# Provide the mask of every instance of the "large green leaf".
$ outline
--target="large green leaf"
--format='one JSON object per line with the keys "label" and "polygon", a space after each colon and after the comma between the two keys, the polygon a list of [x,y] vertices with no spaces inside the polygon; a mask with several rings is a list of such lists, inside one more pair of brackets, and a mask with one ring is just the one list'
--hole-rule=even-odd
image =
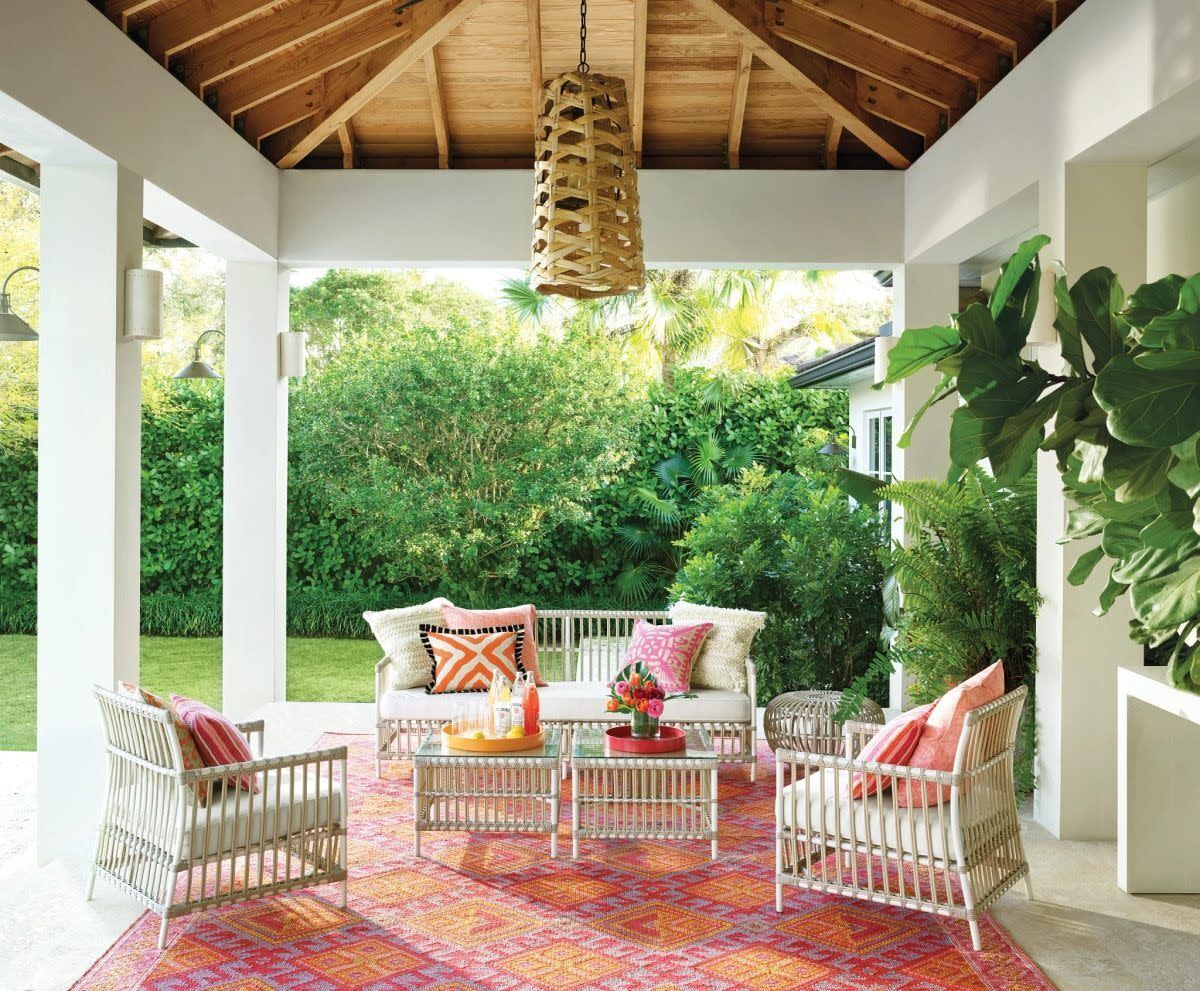
{"label": "large green leaf", "polygon": [[994,320],[990,312],[983,304],[976,302],[967,307],[955,320],[962,340],[983,354],[996,359],[1011,359],[1016,357],[1023,346],[1023,340],[1007,337]]}
{"label": "large green leaf", "polygon": [[1172,546],[1166,548],[1152,547],[1145,547],[1121,561],[1113,571],[1113,577],[1125,583],[1131,583],[1159,577],[1173,571],[1200,550],[1200,535],[1192,531]]}
{"label": "large green leaf", "polygon": [[1103,547],[1097,546],[1083,552],[1072,567],[1067,577],[1068,583],[1074,586],[1081,586],[1087,581],[1095,567],[1104,556]]}
{"label": "large green leaf", "polygon": [[1098,373],[1115,356],[1124,352],[1124,343],[1129,328],[1120,314],[1124,304],[1124,293],[1116,276],[1109,268],[1098,268],[1085,273],[1069,288],[1079,332],[1092,351],[1094,367]]}
{"label": "large green leaf", "polygon": [[940,361],[962,346],[962,341],[958,331],[951,327],[934,326],[923,328],[912,328],[904,331],[889,353],[888,374],[884,383],[893,383],[901,380],[922,368]]}
{"label": "large green leaf", "polygon": [[1178,570],[1167,575],[1135,583],[1131,590],[1135,616],[1151,629],[1177,627],[1200,616],[1200,557],[1193,557],[1183,563]]}
{"label": "large green leaf", "polygon": [[1063,392],[1055,417],[1053,429],[1042,445],[1042,449],[1058,452],[1061,460],[1067,456],[1083,433],[1094,430],[1105,422],[1105,414],[1096,403],[1092,395],[1093,382],[1089,377],[1067,385]]}
{"label": "large green leaf", "polygon": [[1128,590],[1129,586],[1116,580],[1110,573],[1109,580],[1099,596],[1099,605],[1093,612],[1099,616],[1106,615],[1117,599]]}
{"label": "large green leaf", "polygon": [[1044,437],[1045,423],[1056,413],[1066,385],[1060,385],[1006,420],[993,439],[986,444],[986,452],[996,478],[1001,485],[1012,485],[1032,469],[1037,451]]}
{"label": "large green leaf", "polygon": [[1179,275],[1169,275],[1153,283],[1142,284],[1130,297],[1124,315],[1128,323],[1134,327],[1143,328],[1154,319],[1175,310],[1179,306],[1180,290],[1185,281]]}
{"label": "large green leaf", "polygon": [[1200,348],[1200,314],[1190,313],[1180,309],[1154,318],[1147,325],[1140,336],[1140,343],[1146,348],[1172,350],[1192,350]]}
{"label": "large green leaf", "polygon": [[978,463],[986,457],[986,443],[998,433],[999,423],[995,421],[984,422],[966,406],[960,406],[954,412],[951,419],[950,434],[950,456],[952,463],[960,468],[965,468]]}
{"label": "large green leaf", "polygon": [[1124,522],[1120,521],[1109,521],[1104,528],[1101,544],[1105,554],[1111,559],[1116,560],[1128,557],[1142,549],[1141,533],[1142,525],[1139,521]]}
{"label": "large green leaf", "polygon": [[1089,374],[1074,304],[1066,278],[1060,276],[1054,282],[1054,296],[1056,303],[1056,314],[1054,324],[1058,334],[1062,355],[1076,374],[1083,375]]}
{"label": "large green leaf", "polygon": [[1141,530],[1140,540],[1148,547],[1168,549],[1190,538],[1193,534],[1191,513],[1171,512],[1158,517]]}
{"label": "large green leaf", "polygon": [[1039,234],[1019,245],[1017,250],[1002,267],[1000,276],[990,298],[990,311],[993,318],[998,320],[1022,278],[1036,261],[1040,250],[1050,244],[1051,240],[1048,236]]}
{"label": "large green leaf", "polygon": [[1105,484],[1114,490],[1115,498],[1121,502],[1131,502],[1155,496],[1167,485],[1168,472],[1176,460],[1169,448],[1132,447],[1115,440],[1108,445],[1103,462],[1103,476]]}
{"label": "large green leaf", "polygon": [[1106,411],[1108,428],[1113,436],[1130,444],[1151,447],[1166,447],[1179,442],[1200,431],[1200,351],[1148,352],[1137,356],[1117,355],[1097,376],[1094,393],[1098,403]]}
{"label": "large green leaf", "polygon": [[845,468],[838,468],[835,474],[836,483],[839,489],[857,502],[870,505],[878,504],[883,500],[879,491],[889,483],[876,477]]}

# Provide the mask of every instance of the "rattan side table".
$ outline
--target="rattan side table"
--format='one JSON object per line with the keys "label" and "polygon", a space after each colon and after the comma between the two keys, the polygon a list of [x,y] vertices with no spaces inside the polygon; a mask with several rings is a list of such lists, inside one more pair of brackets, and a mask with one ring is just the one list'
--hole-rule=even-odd
{"label": "rattan side table", "polygon": [[[802,691],[786,693],[774,698],[766,706],[763,729],[772,752],[782,748],[803,753],[839,756],[844,752],[844,740],[841,727],[833,718],[841,704],[843,693],[835,691]],[[848,717],[856,721],[883,724],[885,720],[881,706],[865,697]]]}

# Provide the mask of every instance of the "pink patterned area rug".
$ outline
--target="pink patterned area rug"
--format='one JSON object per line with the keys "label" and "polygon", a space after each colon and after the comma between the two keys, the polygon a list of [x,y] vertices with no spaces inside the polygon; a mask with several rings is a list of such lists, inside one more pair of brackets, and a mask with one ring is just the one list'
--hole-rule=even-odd
{"label": "pink patterned area rug", "polygon": [[412,856],[411,764],[385,764],[383,780],[376,780],[370,738],[326,735],[319,746],[350,745],[349,908],[336,908],[336,891],[329,887],[226,907],[172,921],[167,950],[157,951],[158,917],[143,915],[75,985],[76,991],[385,991],[601,991],[1047,991],[1054,986],[990,916],[983,921],[983,952],[972,952],[967,924],[921,913],[788,888],[783,914],[774,911],[774,773],[770,750],[762,748],[758,784],[751,785],[745,768],[724,766],[721,771],[721,857],[711,863],[707,843],[583,842],[579,861],[569,860],[569,781],[565,782],[561,860],[550,860],[545,837],[423,834],[421,861]]}

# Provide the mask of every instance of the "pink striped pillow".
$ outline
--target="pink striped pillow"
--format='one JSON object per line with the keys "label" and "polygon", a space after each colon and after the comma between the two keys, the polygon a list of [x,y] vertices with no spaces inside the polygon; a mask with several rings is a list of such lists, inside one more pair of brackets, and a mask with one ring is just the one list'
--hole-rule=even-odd
{"label": "pink striped pillow", "polygon": [[[203,703],[173,693],[171,700],[177,714],[191,732],[206,767],[211,767],[254,760],[253,755],[245,739],[229,719]],[[260,790],[256,774],[243,774],[227,779],[226,783],[234,787],[240,787],[256,793]]]}
{"label": "pink striped pillow", "polygon": [[[871,739],[858,756],[858,760],[901,766],[907,765],[915,752],[922,733],[935,703],[931,703],[907,711],[890,722]],[[874,774],[854,773],[851,788],[851,799],[860,799],[891,787],[890,778]]]}

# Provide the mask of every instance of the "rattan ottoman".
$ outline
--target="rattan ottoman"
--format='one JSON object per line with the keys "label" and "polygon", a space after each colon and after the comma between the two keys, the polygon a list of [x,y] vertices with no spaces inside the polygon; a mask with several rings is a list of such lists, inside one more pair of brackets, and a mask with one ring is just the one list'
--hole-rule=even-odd
{"label": "rattan ottoman", "polygon": [[556,734],[549,734],[544,745],[534,750],[494,754],[472,753],[450,749],[443,744],[440,732],[430,733],[413,756],[414,829],[414,854],[419,858],[422,831],[444,831],[542,833],[549,835],[551,858],[557,857],[561,770],[560,745]]}
{"label": "rattan ottoman", "polygon": [[[835,691],[802,691],[783,694],[772,699],[765,708],[763,729],[772,752],[781,749],[802,753],[841,756],[845,750],[842,728],[833,718],[842,702],[842,693]],[[860,722],[881,724],[885,722],[883,710],[871,699],[863,699],[847,718]]]}
{"label": "rattan ottoman", "polygon": [[578,858],[580,839],[659,840],[709,840],[712,860],[718,858],[718,756],[705,729],[690,728],[685,750],[656,756],[608,751],[602,728],[580,728],[574,732],[571,757],[572,789],[572,859]]}

